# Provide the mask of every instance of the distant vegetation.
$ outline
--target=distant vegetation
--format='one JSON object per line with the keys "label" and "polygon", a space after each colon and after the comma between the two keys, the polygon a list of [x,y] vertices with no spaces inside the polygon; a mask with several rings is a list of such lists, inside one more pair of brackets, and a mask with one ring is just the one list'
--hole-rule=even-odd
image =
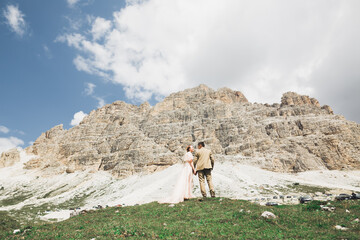
{"label": "distant vegetation", "polygon": [[[20,233],[13,235],[13,230],[18,227],[17,223],[1,213],[1,228],[0,239],[115,239],[126,237],[133,239],[141,238],[178,239],[294,239],[359,239],[360,233],[360,222],[353,221],[360,216],[360,202],[355,200],[336,202],[330,202],[329,206],[337,207],[334,212],[322,211],[319,205],[327,203],[317,201],[303,205],[286,205],[270,207],[261,206],[246,201],[215,198],[202,201],[195,199],[178,204],[172,207],[166,204],[162,205],[156,203],[127,207],[114,207],[96,211],[92,211],[72,218],[62,222],[23,226]],[[260,216],[265,211],[270,211],[276,215],[277,219],[265,219]],[[348,231],[335,230],[334,225],[338,225],[348,228]]]}
{"label": "distant vegetation", "polygon": [[5,212],[0,211],[0,236],[4,234],[4,232],[19,228],[20,226],[20,225],[16,220],[11,217]]}

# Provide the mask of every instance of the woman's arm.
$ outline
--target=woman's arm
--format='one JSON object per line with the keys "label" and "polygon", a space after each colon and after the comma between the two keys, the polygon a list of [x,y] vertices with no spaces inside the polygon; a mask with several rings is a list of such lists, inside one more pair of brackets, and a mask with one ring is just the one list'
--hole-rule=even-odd
{"label": "woman's arm", "polygon": [[196,173],[193,162],[191,159],[190,161],[187,162],[190,164],[190,165],[192,169],[194,174],[196,174]]}
{"label": "woman's arm", "polygon": [[194,162],[191,162],[191,166],[193,170],[193,172],[196,176],[196,171],[194,166],[193,163]]}
{"label": "woman's arm", "polygon": [[196,174],[196,171],[193,163],[193,159],[194,159],[192,154],[187,153],[184,158],[184,162],[185,161],[190,164],[191,167],[194,174]]}

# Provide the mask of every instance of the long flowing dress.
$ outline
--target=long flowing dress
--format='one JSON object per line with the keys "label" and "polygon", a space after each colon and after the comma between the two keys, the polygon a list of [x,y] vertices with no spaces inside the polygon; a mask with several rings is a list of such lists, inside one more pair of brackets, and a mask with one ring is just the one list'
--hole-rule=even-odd
{"label": "long flowing dress", "polygon": [[161,201],[158,202],[161,203],[176,203],[183,202],[185,198],[186,199],[194,198],[193,193],[192,195],[193,185],[193,173],[192,168],[190,164],[193,160],[193,156],[191,152],[187,152],[184,156],[183,160],[182,169],[177,181],[174,189],[172,195]]}

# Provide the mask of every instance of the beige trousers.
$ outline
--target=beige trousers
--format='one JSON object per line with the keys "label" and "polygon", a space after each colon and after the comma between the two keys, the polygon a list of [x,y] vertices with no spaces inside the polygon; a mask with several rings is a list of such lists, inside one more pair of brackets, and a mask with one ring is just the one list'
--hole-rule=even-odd
{"label": "beige trousers", "polygon": [[211,169],[203,169],[205,170],[201,170],[197,171],[199,180],[200,188],[201,192],[203,197],[206,197],[205,178],[206,178],[210,191],[210,195],[213,197],[215,197],[214,187],[212,182]]}

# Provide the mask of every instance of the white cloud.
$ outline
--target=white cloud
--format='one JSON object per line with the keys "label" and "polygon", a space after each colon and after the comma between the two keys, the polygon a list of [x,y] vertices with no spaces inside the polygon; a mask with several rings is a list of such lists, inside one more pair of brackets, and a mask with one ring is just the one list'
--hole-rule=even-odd
{"label": "white cloud", "polygon": [[0,138],[0,155],[3,152],[8,150],[14,148],[18,147],[24,144],[23,140],[20,139],[15,137],[10,137],[8,138]]}
{"label": "white cloud", "polygon": [[63,17],[68,21],[70,29],[73,30],[78,30],[82,27],[84,23],[84,19],[80,18],[77,18],[66,16]]}
{"label": "white cloud", "polygon": [[73,8],[81,1],[81,5],[84,6],[89,5],[93,3],[93,0],[85,0],[87,1],[82,0],[66,0],[69,8]]}
{"label": "white cloud", "polygon": [[25,15],[20,11],[18,6],[12,5],[7,5],[6,9],[3,12],[4,17],[6,18],[6,22],[9,26],[11,30],[21,37],[26,33],[27,24],[24,18]]}
{"label": "white cloud", "polygon": [[46,46],[44,43],[43,48],[45,55],[48,59],[52,59],[53,57],[51,50],[49,49],[47,45]]}
{"label": "white cloud", "polygon": [[146,1],[147,0],[126,0],[126,4],[129,5],[133,5],[140,4]]}
{"label": "white cloud", "polygon": [[2,133],[6,134],[10,131],[7,127],[0,125],[0,133]]}
{"label": "white cloud", "polygon": [[23,131],[19,130],[18,131],[17,129],[13,131],[21,135],[25,135],[27,134]]}
{"label": "white cloud", "polygon": [[62,35],[58,36],[55,40],[55,42],[67,42],[68,45],[75,48],[79,50],[81,49],[80,47],[80,43],[85,40],[85,36],[84,38],[81,34],[68,34],[66,35]]}
{"label": "white cloud", "polygon": [[[290,1],[282,0],[232,1],[201,0],[191,1],[175,0],[171,1],[163,0],[128,0],[126,7],[113,14],[113,19],[95,18],[90,29],[82,33],[74,33],[62,36],[62,41],[75,48],[78,52],[74,62],[78,70],[109,79],[114,83],[123,85],[127,97],[136,101],[143,101],[152,97],[159,98],[172,92],[195,86],[204,83],[214,88],[225,86],[242,91],[250,101],[265,102],[279,102],[282,92],[293,91],[321,98],[321,103],[326,104],[334,98],[335,109],[342,104],[346,106],[360,102],[360,95],[355,93],[350,95],[348,93],[360,88],[359,75],[359,63],[360,50],[357,46],[360,39],[360,16],[356,10],[360,8],[360,2],[353,0],[346,1],[324,0],[314,1],[310,3],[299,0]],[[356,117],[360,122],[360,107],[356,107]],[[331,83],[327,82],[331,78]]]}
{"label": "white cloud", "polygon": [[71,8],[75,6],[80,0],[66,0],[69,7]]}
{"label": "white cloud", "polygon": [[94,88],[95,90],[96,85],[92,83],[86,83],[86,87],[84,92],[85,92],[86,95],[92,95],[94,92]]}
{"label": "white cloud", "polygon": [[83,119],[83,118],[87,116],[89,114],[87,114],[82,111],[78,111],[80,112],[75,113],[73,119],[71,121],[70,125],[73,126],[79,125],[79,124]]}
{"label": "white cloud", "polygon": [[98,102],[97,108],[98,107],[99,108],[103,107],[106,103],[104,99],[100,97],[94,96],[93,96]]}
{"label": "white cloud", "polygon": [[96,18],[92,25],[91,34],[92,32],[93,40],[95,40],[95,41],[100,39],[111,30],[112,25],[111,21],[107,20],[103,19],[105,18],[97,17],[99,18]]}
{"label": "white cloud", "polygon": [[95,90],[96,85],[92,83],[86,83],[86,87],[84,91],[84,92],[87,96],[91,96],[94,99],[98,101],[98,103],[97,107],[99,108],[103,107],[106,103],[106,100],[105,102],[104,98],[96,96],[94,93],[95,93],[94,88]]}

